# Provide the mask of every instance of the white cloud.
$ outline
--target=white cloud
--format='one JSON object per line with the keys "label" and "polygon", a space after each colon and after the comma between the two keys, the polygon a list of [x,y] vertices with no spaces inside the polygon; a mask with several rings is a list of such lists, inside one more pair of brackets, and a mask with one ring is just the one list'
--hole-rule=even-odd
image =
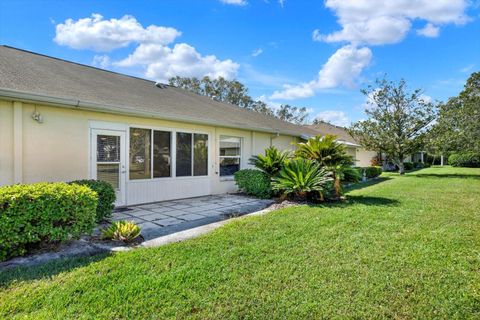
{"label": "white cloud", "polygon": [[284,99],[289,100],[310,97],[314,95],[316,91],[323,89],[329,89],[341,86],[351,87],[364,68],[368,66],[372,57],[371,49],[365,47],[359,48],[351,45],[347,45],[337,50],[323,66],[318,75],[317,79],[309,82],[294,86],[290,85],[284,85],[283,91],[275,91],[270,98],[273,99]]}
{"label": "white cloud", "polygon": [[106,20],[99,14],[92,14],[91,17],[76,20],[68,19],[63,23],[57,25],[54,41],[61,45],[67,46],[76,49],[88,49],[107,52],[127,46],[133,43],[137,45],[133,52],[120,61],[111,62],[109,57],[105,55],[98,55],[93,58],[92,64],[104,68],[113,65],[119,67],[141,67],[146,77],[159,81],[166,81],[172,76],[197,77],[209,76],[215,78],[220,76],[230,79],[236,77],[239,65],[231,60],[221,60],[213,55],[202,55],[193,47],[185,43],[172,44],[182,33],[174,28],[151,25],[145,28],[132,16],[126,15],[119,19]]}
{"label": "white cloud", "polygon": [[92,65],[99,68],[106,69],[110,66],[111,62],[109,56],[105,55],[95,55],[92,61]]}
{"label": "white cloud", "polygon": [[142,44],[137,47],[133,53],[123,60],[113,63],[117,66],[126,67],[141,66],[145,68],[145,75],[150,78],[165,82],[171,77],[177,76],[188,77],[199,77],[208,76],[213,78],[222,77],[227,79],[231,79],[235,77],[239,67],[239,65],[231,60],[218,60],[214,55],[203,56],[197,52],[195,48],[185,43],[179,43],[172,48],[157,44]]}
{"label": "white cloud", "polygon": [[430,23],[427,23],[424,28],[420,29],[417,30],[417,34],[420,35],[433,38],[438,37],[440,32],[440,28]]}
{"label": "white cloud", "polygon": [[182,33],[173,28],[151,25],[145,28],[132,16],[126,15],[119,19],[113,18],[109,20],[105,20],[101,14],[92,14],[91,17],[79,19],[79,20],[68,19],[63,23],[56,25],[56,35],[54,40],[57,44],[69,47],[75,49],[89,49],[100,52],[106,52],[123,47],[125,47],[132,43],[154,43],[166,45],[173,42]]}
{"label": "white cloud", "polygon": [[325,3],[326,7],[334,11],[342,28],[341,30],[325,35],[317,35],[317,40],[328,42],[348,42],[356,44],[362,44],[379,45],[398,42],[402,40],[411,28],[412,20],[424,20],[432,26],[428,28],[429,36],[436,34],[434,29],[441,25],[453,23],[458,24],[465,24],[470,18],[464,13],[469,3],[465,0],[399,0],[395,1],[373,0],[366,1],[336,0],[327,0]]}
{"label": "white cloud", "polygon": [[243,0],[220,0],[222,3],[227,4],[234,5],[243,6],[247,4],[247,1]]}
{"label": "white cloud", "polygon": [[278,0],[278,2],[283,9],[285,5],[285,0]]}
{"label": "white cloud", "polygon": [[259,48],[257,49],[255,49],[252,53],[251,55],[254,57],[256,57],[263,53],[263,49]]}
{"label": "white cloud", "polygon": [[331,110],[326,110],[328,111],[323,111],[318,113],[315,117],[315,119],[319,119],[332,124],[339,126],[346,127],[350,125],[351,121],[345,112],[341,111]]}

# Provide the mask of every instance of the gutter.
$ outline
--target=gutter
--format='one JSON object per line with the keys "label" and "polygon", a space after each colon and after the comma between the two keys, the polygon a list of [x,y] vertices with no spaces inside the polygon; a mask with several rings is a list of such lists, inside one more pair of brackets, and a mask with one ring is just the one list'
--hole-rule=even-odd
{"label": "gutter", "polygon": [[187,117],[178,117],[161,115],[157,113],[147,112],[136,110],[132,110],[132,108],[122,107],[111,105],[100,104],[93,102],[83,101],[75,99],[63,98],[52,96],[32,93],[16,90],[0,88],[0,98],[12,99],[28,103],[36,103],[40,102],[46,105],[65,108],[108,113],[143,117],[196,124],[209,125],[209,126],[248,130],[273,134],[277,135],[281,133],[287,135],[299,137],[301,134],[288,131],[281,132],[275,129],[263,129],[249,126],[221,125],[209,121],[205,121]]}

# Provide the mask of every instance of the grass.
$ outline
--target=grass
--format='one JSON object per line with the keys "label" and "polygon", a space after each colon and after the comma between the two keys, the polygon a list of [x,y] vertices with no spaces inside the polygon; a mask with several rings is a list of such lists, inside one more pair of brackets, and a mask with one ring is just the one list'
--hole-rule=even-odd
{"label": "grass", "polygon": [[0,274],[0,318],[77,319],[95,319],[236,318],[394,318],[398,319],[435,318],[480,319],[480,170],[461,168],[428,168],[400,177],[394,174],[385,174],[383,181],[349,190],[347,202],[321,206],[303,206],[278,210],[265,216],[241,219],[200,238],[154,249],[142,249],[113,255],[60,261],[34,268],[5,271]]}

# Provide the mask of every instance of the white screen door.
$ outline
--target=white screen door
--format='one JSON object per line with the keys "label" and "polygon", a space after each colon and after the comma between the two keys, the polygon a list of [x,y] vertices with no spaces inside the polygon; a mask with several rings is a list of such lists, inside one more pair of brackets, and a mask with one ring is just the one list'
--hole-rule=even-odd
{"label": "white screen door", "polygon": [[125,161],[125,132],[122,131],[91,129],[91,178],[108,182],[113,186],[116,192],[116,206],[121,206],[126,204],[125,187],[126,176]]}

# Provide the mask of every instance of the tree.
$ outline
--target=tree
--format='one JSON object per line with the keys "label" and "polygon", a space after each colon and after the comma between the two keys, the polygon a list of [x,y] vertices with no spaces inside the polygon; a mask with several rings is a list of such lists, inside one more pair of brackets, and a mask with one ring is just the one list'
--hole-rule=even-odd
{"label": "tree", "polygon": [[480,153],[480,72],[474,72],[468,79],[463,89],[457,97],[452,97],[446,103],[439,105],[439,114],[436,125],[434,125],[428,147],[440,149],[443,153],[450,152],[473,152]]}
{"label": "tree", "polygon": [[237,106],[258,112],[266,115],[275,117],[285,121],[297,124],[303,124],[307,121],[308,113],[306,107],[295,107],[288,105],[281,105],[279,109],[275,110],[270,107],[263,101],[252,99],[248,94],[248,88],[236,80],[227,80],[222,77],[216,79],[212,79],[207,76],[201,79],[193,77],[187,78],[177,76],[169,79],[169,85],[185,89],[198,94],[207,96],[218,101],[229,103]]}
{"label": "tree", "polygon": [[305,124],[307,120],[308,116],[307,108],[303,107],[299,108],[300,107],[294,107],[287,104],[284,105],[281,105],[279,109],[275,112],[276,117],[282,120],[298,124]]}
{"label": "tree", "polygon": [[336,136],[327,134],[323,137],[319,135],[311,138],[305,142],[297,143],[297,149],[295,152],[296,156],[314,161],[331,173],[333,177],[335,197],[340,199],[341,193],[341,180],[345,177],[345,173],[350,170],[350,169],[353,164],[353,157],[347,154],[345,145],[338,142]]}
{"label": "tree", "polygon": [[398,82],[389,81],[385,79],[377,80],[375,87],[371,86],[361,91],[367,98],[368,106],[365,111],[369,119],[354,123],[348,130],[351,135],[359,141],[361,145],[370,150],[382,152],[398,166],[400,175],[405,173],[403,162],[406,156],[420,150],[431,123],[435,118],[435,105],[424,98],[422,89],[417,89],[412,91],[408,90],[406,83],[403,79]]}

